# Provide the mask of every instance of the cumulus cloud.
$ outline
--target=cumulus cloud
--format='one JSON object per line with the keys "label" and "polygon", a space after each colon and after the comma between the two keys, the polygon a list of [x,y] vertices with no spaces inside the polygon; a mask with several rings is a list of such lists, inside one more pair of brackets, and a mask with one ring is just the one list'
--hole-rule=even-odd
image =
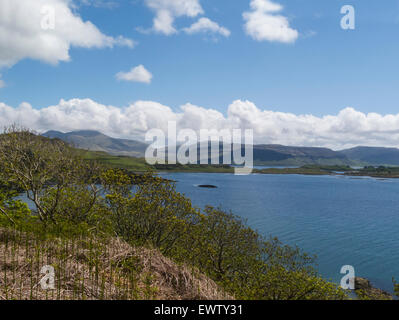
{"label": "cumulus cloud", "polygon": [[138,82],[147,83],[147,84],[151,83],[152,77],[153,77],[151,73],[142,65],[138,65],[140,66],[133,67],[130,71],[126,72],[120,72],[116,74],[116,78],[121,81],[125,81]]}
{"label": "cumulus cloud", "polygon": [[156,102],[148,101],[138,101],[124,108],[104,105],[89,99],[73,99],[68,101],[62,100],[56,105],[35,110],[29,103],[23,103],[15,108],[0,102],[0,127],[16,123],[42,132],[52,129],[63,131],[68,131],[86,129],[99,130],[106,134],[116,137],[136,139],[144,139],[144,135],[148,130],[156,128],[166,131],[168,126],[168,121],[176,121],[178,129],[185,129],[189,128],[197,131],[201,129],[254,129],[255,143],[326,147],[334,149],[341,149],[361,145],[395,147],[399,147],[399,114],[382,115],[375,113],[366,114],[351,108],[344,109],[336,115],[327,115],[320,117],[262,110],[250,101],[236,100],[228,107],[226,115],[214,109],[208,109],[190,104],[182,105],[178,111],[174,111],[169,107]]}
{"label": "cumulus cloud", "polygon": [[279,12],[284,8],[279,4],[275,3],[270,0],[251,0],[250,5],[252,11],[244,12],[243,17],[246,22],[244,26],[246,32],[249,36],[258,41],[266,41],[288,43],[292,43],[296,41],[299,35],[298,31],[290,27],[288,19],[284,16],[277,14]]}
{"label": "cumulus cloud", "polygon": [[[134,41],[120,36],[115,38],[104,34],[90,21],[83,21],[81,17],[72,9],[74,3],[69,0],[0,0],[0,67],[10,67],[22,59],[29,58],[52,64],[56,64],[61,61],[70,61],[69,51],[70,47],[99,48],[112,47],[118,45],[130,47],[134,47]],[[51,27],[54,21],[54,28]]]}
{"label": "cumulus cloud", "polygon": [[153,22],[153,31],[167,35],[178,33],[174,26],[174,22],[176,18],[185,16],[193,18],[204,12],[200,4],[199,0],[145,0],[146,5],[155,12],[155,16]]}
{"label": "cumulus cloud", "polygon": [[229,37],[231,33],[227,28],[221,26],[217,23],[207,18],[202,17],[204,18],[201,18],[196,22],[192,24],[189,28],[185,28],[182,30],[188,34],[203,33],[210,33],[219,34],[225,37]]}
{"label": "cumulus cloud", "polygon": [[79,4],[88,6],[92,6],[98,8],[113,9],[118,7],[119,5],[117,1],[101,0],[77,0]]}

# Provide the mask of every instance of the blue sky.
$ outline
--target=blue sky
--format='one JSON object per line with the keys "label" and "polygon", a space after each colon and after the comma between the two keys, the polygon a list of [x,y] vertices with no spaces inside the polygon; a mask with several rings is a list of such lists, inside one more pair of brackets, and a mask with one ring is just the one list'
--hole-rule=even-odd
{"label": "blue sky", "polygon": [[[1,0],[0,5],[0,127],[15,122],[41,132],[50,129],[65,131],[85,129],[99,130],[114,137],[141,138],[151,128],[167,128],[168,121],[177,121],[179,128],[253,128],[256,142],[328,147],[336,149],[361,145],[399,147],[399,72],[399,0],[233,0]],[[355,10],[355,30],[341,29],[341,7],[351,5]],[[54,22],[54,28],[43,28],[43,18],[46,26]]]}
{"label": "blue sky", "polygon": [[[142,1],[122,1],[117,6],[110,9],[87,5],[80,6],[77,11],[84,21],[91,20],[105,35],[122,35],[139,42],[134,49],[123,47],[100,49],[70,48],[71,61],[54,66],[40,61],[27,59],[20,61],[11,68],[2,71],[2,79],[8,84],[0,90],[1,101],[14,107],[26,100],[36,108],[57,104],[60,99],[90,98],[105,104],[124,106],[136,100],[152,100],[176,108],[188,102],[208,108],[214,108],[223,112],[234,99],[248,99],[260,107],[276,111],[318,115],[335,114],[344,107],[351,106],[362,112],[397,113],[399,93],[398,61],[399,51],[399,2],[395,0],[376,1],[340,0],[278,0],[285,7],[281,13],[289,19],[291,27],[301,33],[294,44],[252,40],[244,31],[242,13],[249,10],[249,0],[201,0],[205,16],[232,31],[229,38],[201,34],[187,35],[182,33],[168,36],[154,33],[144,34],[137,31],[137,27],[150,28],[154,14]],[[116,81],[115,76],[116,72],[127,71],[141,63],[154,75],[151,84]],[[349,31],[340,29],[340,8],[346,4],[352,4],[356,10],[356,29]],[[182,17],[175,20],[175,27],[182,28],[189,26],[197,18]]]}

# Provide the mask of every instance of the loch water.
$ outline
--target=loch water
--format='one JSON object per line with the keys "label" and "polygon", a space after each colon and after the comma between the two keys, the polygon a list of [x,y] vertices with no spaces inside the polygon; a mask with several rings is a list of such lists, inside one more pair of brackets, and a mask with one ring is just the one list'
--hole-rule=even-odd
{"label": "loch water", "polygon": [[[163,173],[162,176],[176,181],[177,189],[191,199],[194,205],[202,208],[206,205],[219,206],[246,219],[249,225],[265,236],[276,236],[286,244],[298,246],[308,253],[317,255],[318,270],[323,277],[338,283],[343,276],[340,272],[342,266],[351,265],[355,268],[356,276],[366,277],[377,287],[392,292],[392,277],[399,279],[399,179],[378,179],[366,177],[286,175],[268,175],[256,174],[239,176],[232,174],[210,173]],[[198,185],[216,185],[216,189],[199,188]]]}

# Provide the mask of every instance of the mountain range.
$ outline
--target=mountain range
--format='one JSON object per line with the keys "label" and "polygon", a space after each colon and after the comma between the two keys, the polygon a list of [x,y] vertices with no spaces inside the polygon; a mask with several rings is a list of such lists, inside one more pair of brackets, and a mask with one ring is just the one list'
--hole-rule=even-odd
{"label": "mountain range", "polygon": [[[254,163],[257,165],[282,166],[296,166],[309,164],[330,165],[349,165],[353,166],[378,165],[399,165],[399,149],[393,148],[369,147],[359,147],[337,151],[326,148],[308,147],[300,147],[266,144],[254,145],[253,153],[254,155]],[[102,151],[113,155],[128,156],[132,157],[143,158],[148,145],[142,142],[133,140],[113,138],[106,135],[98,131],[84,130],[65,133],[58,131],[49,131],[43,134],[43,136],[60,139],[69,143],[73,146],[77,148],[93,151]],[[222,157],[222,150],[219,156]]]}
{"label": "mountain range", "polygon": [[145,151],[147,149],[148,145],[139,141],[123,139],[112,138],[98,131],[85,130],[81,131],[76,131],[65,133],[58,131],[48,131],[42,135],[49,138],[58,138],[68,143],[77,148],[93,151],[102,151],[114,155],[118,155],[136,157],[140,158],[144,157]]}

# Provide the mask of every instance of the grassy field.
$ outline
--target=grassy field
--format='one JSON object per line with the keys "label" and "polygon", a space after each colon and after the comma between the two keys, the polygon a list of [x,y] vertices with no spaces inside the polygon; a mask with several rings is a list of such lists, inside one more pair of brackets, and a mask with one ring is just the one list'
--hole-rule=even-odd
{"label": "grassy field", "polygon": [[151,169],[157,172],[167,171],[170,172],[197,172],[220,173],[233,173],[234,169],[230,166],[226,165],[183,165],[179,164],[173,165],[156,165],[152,166],[146,163],[145,158],[136,158],[125,156],[118,156],[110,155],[104,152],[82,151],[83,158],[87,160],[93,160],[97,161],[102,164],[114,168],[119,168],[128,170],[134,172],[144,172]]}
{"label": "grassy field", "polygon": [[117,168],[121,168],[132,171],[143,172],[151,168],[145,161],[143,158],[136,158],[124,156],[115,156],[108,154],[104,152],[88,151],[83,151],[83,158],[87,160],[94,160],[100,163],[110,167]]}

